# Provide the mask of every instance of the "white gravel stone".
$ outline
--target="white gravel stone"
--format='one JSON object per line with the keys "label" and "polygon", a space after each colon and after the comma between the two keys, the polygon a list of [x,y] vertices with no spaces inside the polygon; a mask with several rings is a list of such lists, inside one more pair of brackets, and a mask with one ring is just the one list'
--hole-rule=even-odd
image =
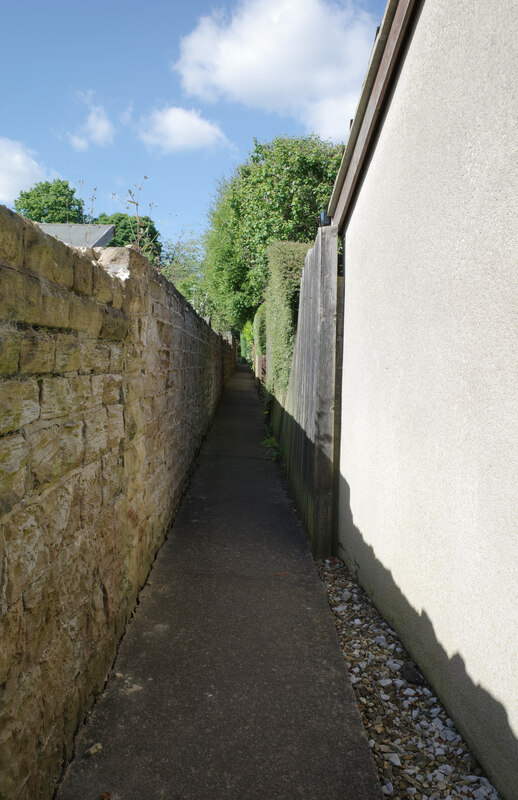
{"label": "white gravel stone", "polygon": [[403,664],[419,670],[403,647],[399,639],[340,561],[331,559],[318,566],[327,589],[335,623],[353,688],[360,704],[360,710],[384,795],[393,798],[414,797],[421,800],[500,800],[498,793],[479,771],[477,764],[436,695],[427,686],[416,685],[402,677],[412,671],[399,673]]}

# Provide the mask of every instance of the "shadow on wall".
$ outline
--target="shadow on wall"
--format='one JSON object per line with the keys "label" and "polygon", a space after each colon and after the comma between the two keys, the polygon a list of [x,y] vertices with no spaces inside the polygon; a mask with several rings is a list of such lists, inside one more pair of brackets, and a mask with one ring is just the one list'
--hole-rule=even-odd
{"label": "shadow on wall", "polygon": [[[366,543],[361,532],[354,523],[350,502],[350,488],[344,477],[340,475],[335,479],[335,496],[339,490],[341,501],[339,531],[341,543],[335,545],[335,549],[368,594],[379,611],[399,634],[405,646],[443,703],[474,754],[496,787],[507,800],[518,800],[518,741],[511,729],[505,707],[484,688],[474,683],[467,672],[463,658],[457,653],[450,658],[436,636],[433,624],[425,611],[419,612],[410,604],[394,580],[390,571],[378,560],[372,547]],[[307,518],[314,519],[314,504],[324,501],[322,497],[313,497],[315,484],[314,465],[325,460],[327,473],[332,475],[332,466],[317,444],[311,441],[301,427],[287,412],[278,405],[275,409],[276,426],[290,486],[310,540]],[[333,498],[329,496],[326,502],[333,503]]]}
{"label": "shadow on wall", "polygon": [[340,474],[341,533],[338,554],[366,591],[379,611],[399,634],[405,646],[443,703],[474,754],[499,792],[508,800],[518,800],[518,740],[510,726],[505,707],[480,685],[474,683],[466,671],[465,663],[459,652],[449,657],[436,636],[433,624],[426,611],[418,612],[408,601],[394,580],[390,571],[378,560],[372,547],[366,543],[361,532],[354,523],[350,502],[350,486]]}

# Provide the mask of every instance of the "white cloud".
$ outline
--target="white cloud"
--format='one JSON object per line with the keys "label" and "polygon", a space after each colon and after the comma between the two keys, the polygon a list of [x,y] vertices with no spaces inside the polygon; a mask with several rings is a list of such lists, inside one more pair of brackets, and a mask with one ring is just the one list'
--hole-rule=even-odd
{"label": "white cloud", "polygon": [[166,153],[207,148],[220,144],[229,144],[224,134],[218,125],[201,117],[200,113],[194,109],[188,110],[180,107],[170,106],[162,109],[153,111],[149,116],[141,120],[139,136],[148,146],[156,148]]}
{"label": "white cloud", "polygon": [[129,103],[123,110],[119,115],[119,120],[122,125],[128,125],[132,122],[133,110],[133,103]]}
{"label": "white cloud", "polygon": [[114,127],[112,123],[109,119],[103,107],[99,105],[97,106],[92,106],[85,123],[84,129],[86,137],[93,143],[101,146],[105,146],[113,143],[114,131]]}
{"label": "white cloud", "polygon": [[79,151],[83,151],[89,148],[89,143],[88,139],[84,136],[74,134],[70,134],[69,136],[71,144],[75,150]]}
{"label": "white cloud", "polygon": [[85,92],[78,92],[78,99],[88,107],[89,112],[85,121],[74,134],[69,134],[69,139],[74,149],[78,151],[83,151],[89,148],[90,144],[105,146],[112,144],[114,137],[115,129],[103,106],[93,102],[93,91]]}
{"label": "white cloud", "polygon": [[0,202],[10,204],[14,201],[21,191],[29,189],[33,184],[46,178],[45,170],[34,158],[35,153],[19,142],[0,136]]}
{"label": "white cloud", "polygon": [[350,119],[353,115],[375,35],[374,19],[351,0],[339,3],[328,0],[243,0],[230,17],[219,12],[200,18],[194,31],[182,39],[179,60],[173,67],[180,73],[183,88],[187,94],[211,101],[222,98],[262,110],[292,116],[312,131],[336,140],[347,138]]}

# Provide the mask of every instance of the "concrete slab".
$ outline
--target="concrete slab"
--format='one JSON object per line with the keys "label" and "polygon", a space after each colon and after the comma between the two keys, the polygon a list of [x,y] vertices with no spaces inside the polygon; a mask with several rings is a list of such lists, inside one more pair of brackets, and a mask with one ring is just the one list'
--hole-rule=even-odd
{"label": "concrete slab", "polygon": [[[263,413],[249,370],[239,369],[228,387],[171,532],[156,561],[103,692],[77,739],[76,756],[59,787],[56,800],[97,800],[105,792],[114,800],[374,800],[382,796],[328,606],[306,540],[282,481],[278,465],[265,459]],[[90,758],[84,753],[99,741],[103,750]]]}

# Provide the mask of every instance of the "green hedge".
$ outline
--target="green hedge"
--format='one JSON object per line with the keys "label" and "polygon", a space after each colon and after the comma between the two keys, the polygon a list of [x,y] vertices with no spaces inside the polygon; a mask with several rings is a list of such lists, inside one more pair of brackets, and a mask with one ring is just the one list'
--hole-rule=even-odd
{"label": "green hedge", "polygon": [[[305,257],[313,243],[275,242],[267,248],[269,276],[265,297],[266,345],[267,365],[266,388],[282,405],[288,387],[297,322],[301,278]],[[254,337],[256,345],[260,337],[255,336],[256,327],[254,323]],[[258,333],[260,330],[260,318],[257,325]]]}
{"label": "green hedge", "polygon": [[253,323],[253,338],[255,346],[255,352],[257,357],[261,357],[266,355],[266,305],[264,302],[258,309],[255,315]]}

